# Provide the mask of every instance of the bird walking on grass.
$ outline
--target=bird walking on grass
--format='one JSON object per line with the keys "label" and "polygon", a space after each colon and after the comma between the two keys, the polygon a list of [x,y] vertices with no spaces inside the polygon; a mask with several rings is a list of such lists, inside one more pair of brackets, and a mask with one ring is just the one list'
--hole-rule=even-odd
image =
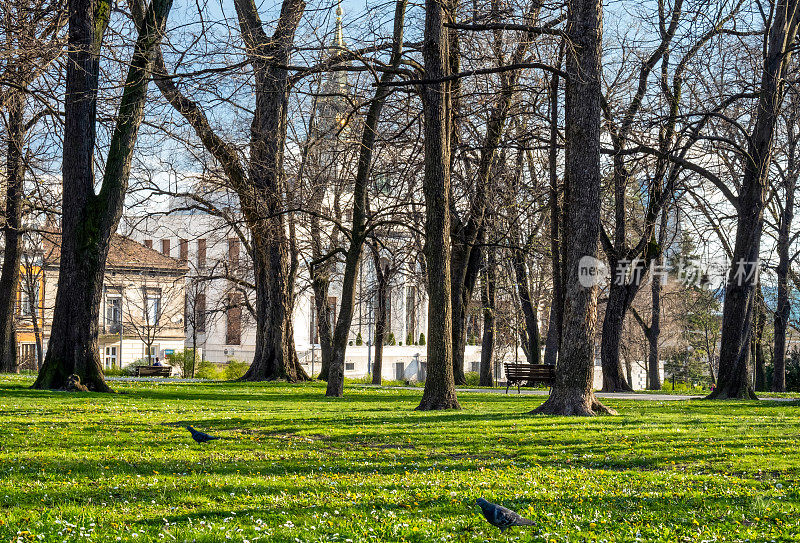
{"label": "bird walking on grass", "polygon": [[490,502],[480,497],[476,502],[481,508],[484,518],[491,524],[499,528],[501,533],[513,526],[529,526],[534,524],[532,521],[505,507]]}
{"label": "bird walking on grass", "polygon": [[191,432],[192,438],[198,443],[202,443],[214,440],[221,439],[218,437],[212,436],[203,432],[197,430],[190,425],[185,428]]}

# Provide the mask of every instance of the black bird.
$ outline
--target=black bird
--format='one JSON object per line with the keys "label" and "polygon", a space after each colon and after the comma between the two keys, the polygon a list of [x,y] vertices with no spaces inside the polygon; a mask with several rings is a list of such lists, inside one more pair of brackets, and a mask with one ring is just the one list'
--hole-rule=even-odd
{"label": "black bird", "polygon": [[502,506],[491,503],[481,497],[475,502],[481,507],[484,518],[492,525],[500,528],[501,533],[511,526],[523,526],[534,525],[533,521],[523,517],[511,510]]}
{"label": "black bird", "polygon": [[198,443],[202,443],[214,440],[220,439],[219,437],[215,437],[205,433],[197,430],[191,426],[187,426],[186,429],[191,432],[192,438]]}

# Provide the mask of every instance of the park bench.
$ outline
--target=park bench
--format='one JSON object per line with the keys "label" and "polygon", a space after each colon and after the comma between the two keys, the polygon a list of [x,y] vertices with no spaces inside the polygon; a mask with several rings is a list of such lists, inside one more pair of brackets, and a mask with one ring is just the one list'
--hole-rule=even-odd
{"label": "park bench", "polygon": [[521,393],[520,388],[524,383],[533,382],[539,382],[551,387],[555,379],[555,365],[539,364],[509,363],[505,363],[504,368],[507,381],[506,395],[511,385],[516,384],[518,388],[518,393]]}
{"label": "park bench", "polygon": [[170,377],[172,370],[172,366],[136,366],[136,377]]}

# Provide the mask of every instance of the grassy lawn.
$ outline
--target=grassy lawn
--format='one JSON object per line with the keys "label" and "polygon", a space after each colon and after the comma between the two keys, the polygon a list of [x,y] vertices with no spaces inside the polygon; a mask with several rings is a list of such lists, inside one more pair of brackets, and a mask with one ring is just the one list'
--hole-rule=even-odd
{"label": "grassy lawn", "polygon": [[[543,397],[461,393],[462,412],[417,413],[420,391],[347,388],[345,400],[325,400],[323,385],[164,384],[114,383],[121,394],[105,395],[29,391],[30,378],[0,376],[0,541],[434,541],[797,541],[800,536],[800,408],[796,403],[760,402],[740,403],[609,401],[622,415],[592,419],[540,418],[523,414],[543,401]],[[535,521],[536,526],[500,533],[481,518],[473,501],[480,496],[513,508]],[[202,445],[194,443],[182,426],[188,423],[225,439]]]}

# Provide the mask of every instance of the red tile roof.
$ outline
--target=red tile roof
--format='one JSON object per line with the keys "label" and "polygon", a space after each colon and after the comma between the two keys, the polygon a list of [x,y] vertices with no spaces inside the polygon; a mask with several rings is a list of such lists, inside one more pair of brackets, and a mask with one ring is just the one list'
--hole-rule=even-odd
{"label": "red tile roof", "polygon": [[[113,233],[106,263],[107,269],[121,269],[154,270],[172,272],[176,274],[185,274],[189,269],[176,260],[122,235]],[[42,234],[43,242],[44,258],[45,264],[57,265],[60,259],[61,233],[56,232]]]}

